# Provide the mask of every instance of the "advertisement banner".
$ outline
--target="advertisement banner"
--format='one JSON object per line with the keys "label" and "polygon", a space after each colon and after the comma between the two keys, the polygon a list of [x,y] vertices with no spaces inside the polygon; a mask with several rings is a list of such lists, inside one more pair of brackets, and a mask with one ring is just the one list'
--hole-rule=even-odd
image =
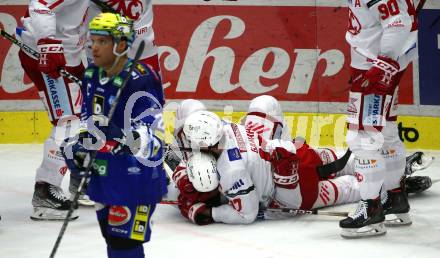
{"label": "advertisement banner", "polygon": [[[154,10],[154,27],[156,34],[156,42],[159,48],[166,97],[169,102],[176,99],[195,98],[203,100],[239,102],[247,103],[251,99],[262,94],[267,94],[287,103],[304,103],[298,109],[285,111],[304,111],[327,112],[331,111],[305,109],[309,104],[329,103],[345,105],[348,97],[349,65],[349,47],[344,38],[347,22],[347,8],[334,6],[274,6],[206,5],[186,4],[184,5],[155,5]],[[18,48],[5,39],[1,39],[0,58],[1,77],[0,97],[1,101],[22,100],[39,100],[34,87],[24,74],[17,57]],[[0,5],[0,22],[3,29],[12,34],[20,23],[19,18],[25,13],[26,5]],[[414,105],[413,74],[411,66],[402,81],[399,99],[401,104]]]}
{"label": "advertisement banner", "polygon": [[[345,118],[342,114],[346,111],[349,83],[349,47],[345,40],[348,18],[347,0],[240,0],[234,1],[212,0],[154,0],[154,26],[168,108],[185,98],[201,99],[209,109],[219,111],[226,116],[242,115],[252,98],[264,94],[272,95],[280,101],[292,135],[303,135],[312,145],[333,146],[342,146],[344,142]],[[402,80],[399,92],[399,114],[404,115],[399,117],[399,135],[408,148],[440,149],[440,140],[437,133],[440,116],[440,75],[437,71],[440,64],[440,1],[428,0],[419,17],[419,60],[409,66]],[[34,85],[25,75],[18,58],[18,47],[0,37],[0,143],[14,143],[43,142],[50,131],[50,124]],[[19,18],[25,14],[29,0],[2,0],[0,4],[0,27],[13,35],[17,26],[21,26]],[[167,132],[171,132],[174,120],[173,112],[166,112],[170,118],[166,120]],[[139,5],[124,6],[138,12]],[[111,1],[121,7],[124,1]]]}
{"label": "advertisement banner", "polygon": [[[333,102],[346,102],[348,98],[349,62],[349,45],[344,41],[347,21],[347,9],[338,7],[299,7],[295,6],[285,7],[259,6],[189,6],[159,6],[154,13],[162,22],[158,21],[155,25],[157,32],[157,41],[162,51],[161,59],[163,66],[167,97],[173,99],[182,99],[197,96],[198,99],[223,100],[249,100],[261,94],[271,95],[282,101]],[[411,67],[402,81],[400,100],[402,104],[413,104],[413,82]],[[186,23],[178,22],[183,19]]]}

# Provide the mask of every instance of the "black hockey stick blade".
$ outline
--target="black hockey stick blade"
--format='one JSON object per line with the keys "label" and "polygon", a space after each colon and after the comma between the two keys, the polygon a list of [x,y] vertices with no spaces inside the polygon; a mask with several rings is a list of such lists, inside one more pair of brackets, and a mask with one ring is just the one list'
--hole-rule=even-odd
{"label": "black hockey stick blade", "polygon": [[[90,155],[86,158],[87,162],[84,175],[82,178],[77,190],[74,195],[74,197],[69,210],[64,220],[58,236],[50,255],[50,258],[54,258],[57,250],[59,246],[64,235],[73,212],[81,192],[85,186],[87,181],[91,174],[91,168],[94,161],[96,157],[97,151],[90,151]],[[108,124],[111,121],[115,110],[118,104],[120,96],[127,83],[130,78],[133,71],[143,51],[146,43],[142,40],[136,52],[136,55],[122,84],[118,91],[110,109],[108,117]]]}
{"label": "black hockey stick blade", "polygon": [[352,152],[351,151],[349,148],[341,158],[327,164],[319,166],[317,169],[318,175],[324,178],[343,169],[346,165]]}

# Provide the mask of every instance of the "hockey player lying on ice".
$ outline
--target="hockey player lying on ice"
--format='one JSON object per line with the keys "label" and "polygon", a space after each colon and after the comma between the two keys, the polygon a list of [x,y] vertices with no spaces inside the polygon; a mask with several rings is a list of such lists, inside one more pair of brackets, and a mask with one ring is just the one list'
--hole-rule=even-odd
{"label": "hockey player lying on ice", "polygon": [[[259,96],[256,101],[260,105],[251,105],[245,120],[246,128],[240,125],[222,122],[215,114],[206,111],[202,103],[195,100],[185,100],[177,111],[175,134],[180,146],[191,147],[188,142],[200,146],[216,146],[210,153],[185,153],[184,160],[188,158],[187,162],[182,162],[174,171],[173,179],[180,191],[179,201],[181,213],[195,223],[201,225],[215,222],[232,223],[251,223],[260,215],[267,219],[274,218],[274,214],[262,211],[268,207],[283,207],[307,209],[358,201],[360,197],[357,179],[354,174],[352,161],[333,178],[320,178],[316,172],[318,166],[333,161],[337,156],[329,149],[313,149],[301,141],[293,141],[271,140],[282,136],[282,113],[276,100],[268,96]],[[217,189],[229,201],[221,204],[217,195]],[[387,223],[408,223],[404,216],[404,220],[392,220]],[[265,122],[265,131],[257,125]],[[264,117],[258,113],[271,114]],[[261,100],[267,104],[262,106]],[[261,110],[253,110],[257,106]],[[272,111],[278,109],[278,113]]]}

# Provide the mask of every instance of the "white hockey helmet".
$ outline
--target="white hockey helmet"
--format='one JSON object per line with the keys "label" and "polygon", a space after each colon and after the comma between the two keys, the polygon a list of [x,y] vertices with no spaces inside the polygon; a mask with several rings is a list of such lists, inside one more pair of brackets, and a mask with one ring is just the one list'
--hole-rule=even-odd
{"label": "white hockey helmet", "polygon": [[219,142],[223,135],[223,122],[215,113],[207,111],[198,111],[188,116],[184,123],[183,130],[186,138],[190,144],[200,147],[208,147],[216,145]]}
{"label": "white hockey helmet", "polygon": [[250,104],[249,105],[248,112],[260,112],[268,115],[272,117],[278,121],[278,122],[283,123],[283,115],[281,107],[278,101],[278,100],[271,96],[267,95],[261,95],[251,100]]}
{"label": "white hockey helmet", "polygon": [[192,113],[198,111],[203,110],[207,110],[206,107],[201,101],[193,99],[184,99],[180,104],[176,111],[176,120],[183,121]]}
{"label": "white hockey helmet", "polygon": [[192,155],[189,159],[187,163],[187,172],[189,180],[193,185],[196,190],[200,192],[209,192],[217,188],[219,184],[219,179],[216,164],[216,160],[212,154],[205,153],[201,152],[197,152]]}

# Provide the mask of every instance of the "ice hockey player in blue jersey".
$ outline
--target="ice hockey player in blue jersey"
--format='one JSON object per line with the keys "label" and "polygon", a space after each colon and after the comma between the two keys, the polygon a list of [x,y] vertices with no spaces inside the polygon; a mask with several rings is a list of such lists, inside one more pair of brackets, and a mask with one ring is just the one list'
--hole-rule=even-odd
{"label": "ice hockey player in blue jersey", "polygon": [[[160,78],[152,69],[141,64],[136,64],[126,56],[135,35],[130,20],[118,14],[102,13],[94,18],[89,25],[94,63],[87,68],[83,81],[83,94],[84,98],[81,117],[81,129],[75,139],[70,139],[63,150],[66,162],[72,173],[81,176],[91,152],[98,151],[92,166],[92,173],[87,192],[91,199],[96,202],[97,216],[102,234],[107,244],[108,258],[144,258],[143,243],[149,241],[151,233],[150,220],[156,205],[166,192],[166,178],[162,164],[162,138],[163,132],[162,109],[164,98]],[[109,111],[114,103],[116,94],[126,77],[130,77],[117,102],[114,117],[108,118]],[[129,68],[135,64],[133,72],[129,74]]]}

